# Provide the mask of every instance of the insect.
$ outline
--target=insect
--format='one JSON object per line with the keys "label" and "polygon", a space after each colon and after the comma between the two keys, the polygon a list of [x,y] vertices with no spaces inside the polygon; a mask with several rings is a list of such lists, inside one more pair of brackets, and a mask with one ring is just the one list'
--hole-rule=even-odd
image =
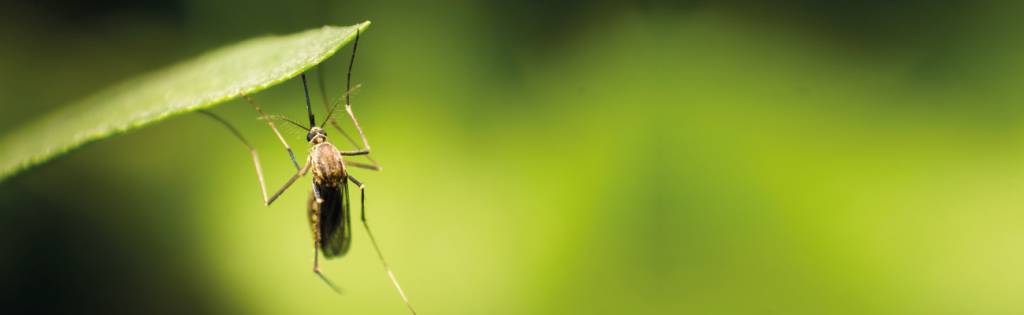
{"label": "insect", "polygon": [[[365,214],[365,186],[349,173],[346,166],[375,170],[381,170],[380,166],[368,156],[370,152],[370,146],[352,111],[350,103],[351,83],[351,72],[360,35],[357,30],[348,72],[345,95],[336,102],[333,107],[328,108],[327,118],[318,126],[311,108],[305,72],[301,74],[305,92],[309,122],[308,128],[290,119],[279,116],[268,116],[245,93],[240,93],[260,114],[267,122],[286,148],[298,172],[276,193],[268,198],[259,160],[255,149],[243,138],[239,132],[223,119],[207,111],[200,111],[226,125],[249,149],[253,157],[265,202],[268,206],[274,201],[300,177],[312,171],[312,183],[307,204],[308,214],[314,237],[314,272],[334,290],[339,291],[319,270],[319,253],[322,251],[325,258],[341,257],[348,251],[351,242],[350,203],[348,181],[354,183],[360,190],[361,220],[385,269],[408,307],[415,315],[415,312],[387,264],[369,228]],[[271,120],[281,120],[292,124],[307,131],[306,139],[311,146],[304,166],[300,168],[291,149]],[[345,102],[345,109],[359,133],[365,148],[364,150],[333,121],[332,114],[343,98]],[[327,134],[323,129],[329,121],[358,150],[346,151],[338,150],[332,143],[327,141]],[[372,165],[345,161],[342,156],[366,155]],[[320,78],[320,85],[326,109],[328,104],[321,73]]]}

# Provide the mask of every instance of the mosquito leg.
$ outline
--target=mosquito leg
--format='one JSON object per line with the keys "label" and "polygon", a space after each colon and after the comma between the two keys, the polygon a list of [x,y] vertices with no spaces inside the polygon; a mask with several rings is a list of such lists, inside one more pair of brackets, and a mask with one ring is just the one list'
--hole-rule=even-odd
{"label": "mosquito leg", "polygon": [[308,160],[305,167],[301,168],[297,174],[292,178],[274,195],[268,199],[266,192],[265,183],[261,169],[261,167],[256,150],[249,144],[235,128],[226,121],[210,112],[203,110],[199,110],[198,112],[205,114],[224,124],[250,151],[252,154],[257,173],[260,183],[264,201],[266,206],[270,204],[299,177],[305,174],[310,166],[310,162]]}
{"label": "mosquito leg", "polygon": [[267,195],[263,175],[261,170],[261,166],[259,161],[257,152],[232,125],[220,117],[212,113],[205,110],[199,110],[198,112],[202,113],[209,116],[225,125],[250,151],[253,157],[254,162],[265,202],[267,201]]}
{"label": "mosquito leg", "polygon": [[275,132],[286,148],[297,170],[300,168],[295,157],[293,152],[290,147],[283,138],[283,137],[278,131],[272,122],[262,110],[246,95],[242,92],[239,93],[253,105],[255,109],[259,112],[268,123],[273,130]]}
{"label": "mosquito leg", "polygon": [[349,175],[350,176],[347,176],[349,180],[350,180],[358,186],[361,190],[365,187],[363,184],[353,177]]}
{"label": "mosquito leg", "polygon": [[313,189],[317,204],[322,204],[324,200],[323,199],[320,192],[318,187],[316,184],[315,179],[313,179],[313,183],[312,188]]}
{"label": "mosquito leg", "polygon": [[297,178],[301,176],[306,174],[311,165],[311,162],[308,158],[305,166],[299,170],[297,174],[290,179],[282,188],[269,199],[265,200],[265,204],[269,206],[272,202],[276,200],[284,191],[292,185]]}
{"label": "mosquito leg", "polygon": [[[362,149],[364,150],[352,151],[339,151],[340,154],[345,156],[362,155],[366,155],[370,153],[369,149]],[[375,166],[379,169],[381,167],[377,166]]]}
{"label": "mosquito leg", "polygon": [[[318,77],[319,85],[321,92],[322,99],[325,107],[326,112],[330,113],[332,110],[329,105],[328,99],[326,93],[325,85],[323,77],[324,77],[323,68],[322,66],[317,66],[318,72]],[[358,149],[361,149],[343,129],[338,125],[332,116],[329,116],[325,119],[330,123],[345,137],[347,141]]]}
{"label": "mosquito leg", "polygon": [[[321,220],[319,216],[321,212],[317,211],[312,214],[314,237],[314,266],[313,271],[328,285],[337,293],[341,294],[340,290],[320,272],[318,261],[320,245],[322,241],[320,228]],[[317,187],[314,182],[312,186],[313,191],[315,192],[318,204],[323,202],[322,201]]]}
{"label": "mosquito leg", "polygon": [[337,293],[341,295],[341,291],[330,281],[320,272],[318,265],[318,261],[319,253],[318,254],[319,246],[319,235],[317,235],[317,240],[315,240],[314,248],[314,267],[313,271],[328,285]]}
{"label": "mosquito leg", "polygon": [[[367,153],[353,154],[349,154],[352,155],[368,154],[371,149],[367,139],[363,131],[359,125],[355,117],[350,105],[350,97],[351,93],[347,93],[345,97],[346,102],[345,106],[347,111],[358,131],[363,141],[363,143],[366,149],[360,150],[355,152],[360,152],[364,151]],[[350,60],[350,64],[347,76],[347,90],[350,90],[350,85],[352,68],[354,63],[355,54],[359,39],[359,30],[357,30],[356,39],[355,37],[353,48],[353,52]]]}
{"label": "mosquito leg", "polygon": [[[318,79],[325,108],[329,114],[333,112],[329,106],[323,77],[323,70],[322,66],[318,66]],[[336,122],[332,115],[328,114],[326,121],[330,122],[341,134],[346,140],[358,150],[363,150]],[[366,169],[377,170],[383,169],[378,163],[368,155],[366,155],[367,160],[374,166]],[[346,91],[345,97],[347,98],[351,91],[352,90]],[[350,79],[351,66],[350,64],[349,77]]]}
{"label": "mosquito leg", "polygon": [[411,311],[415,315],[416,313],[402,290],[400,286],[386,262],[371,232],[365,216],[365,186],[353,177],[349,176],[347,177],[360,188],[361,202],[361,220],[380,259],[384,267],[397,289],[403,299]]}
{"label": "mosquito leg", "polygon": [[382,168],[378,165],[370,165],[359,163],[354,162],[346,161],[343,160],[343,164],[348,166],[352,166],[366,169],[375,170],[379,170]]}

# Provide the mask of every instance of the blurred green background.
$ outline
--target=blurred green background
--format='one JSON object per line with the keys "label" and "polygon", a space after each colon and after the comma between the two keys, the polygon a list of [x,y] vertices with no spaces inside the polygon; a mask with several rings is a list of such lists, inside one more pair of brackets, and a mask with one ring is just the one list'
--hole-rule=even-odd
{"label": "blurred green background", "polygon": [[[408,1],[97,1],[40,0],[0,2],[0,134],[111,84],[253,36],[292,33],[321,26],[374,22],[360,42],[352,80],[363,85],[352,104],[384,171],[352,170],[367,185],[368,217],[388,262],[419,314],[1024,314],[1024,106],[1024,3],[1017,1],[809,1]],[[349,255],[320,264],[345,293],[337,296],[312,273],[312,238],[304,212],[309,183],[302,179],[269,208],[264,206],[248,152],[228,131],[206,116],[190,113],[96,143],[0,182],[0,313],[78,313],[399,314],[407,312],[358,223]],[[279,187],[295,171],[276,138],[246,102],[237,99],[212,108],[237,126],[259,151],[270,190]],[[303,118],[302,81],[293,79],[252,96],[267,112]],[[341,96],[350,44],[323,65],[330,97]],[[303,159],[304,135],[293,130],[285,136]]]}

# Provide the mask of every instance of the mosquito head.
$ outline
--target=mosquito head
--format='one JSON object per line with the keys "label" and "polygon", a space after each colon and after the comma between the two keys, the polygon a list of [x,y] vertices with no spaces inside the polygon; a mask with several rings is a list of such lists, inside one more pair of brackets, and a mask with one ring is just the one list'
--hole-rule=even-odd
{"label": "mosquito head", "polygon": [[307,136],[307,140],[311,146],[319,143],[327,141],[327,135],[325,131],[319,127],[313,126],[315,127],[311,128]]}

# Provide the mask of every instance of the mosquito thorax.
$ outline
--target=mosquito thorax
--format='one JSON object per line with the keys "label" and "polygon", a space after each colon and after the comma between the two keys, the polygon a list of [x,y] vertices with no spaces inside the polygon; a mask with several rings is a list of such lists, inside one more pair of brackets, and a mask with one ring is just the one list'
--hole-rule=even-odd
{"label": "mosquito thorax", "polygon": [[307,136],[307,140],[311,146],[319,143],[327,141],[327,136],[326,132],[319,127],[314,126],[310,130]]}

